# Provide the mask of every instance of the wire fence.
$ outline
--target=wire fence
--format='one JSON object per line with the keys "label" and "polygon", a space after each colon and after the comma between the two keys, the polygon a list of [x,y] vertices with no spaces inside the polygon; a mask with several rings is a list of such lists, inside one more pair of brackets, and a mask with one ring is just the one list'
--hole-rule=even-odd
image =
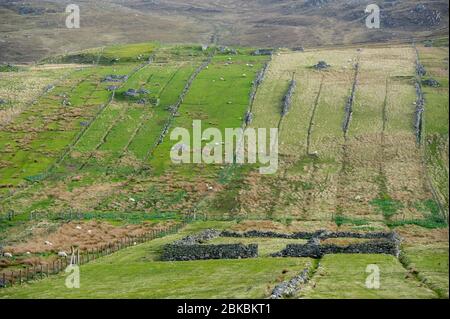
{"label": "wire fence", "polygon": [[44,264],[36,265],[19,269],[3,271],[0,275],[0,288],[11,287],[17,285],[21,285],[28,282],[42,279],[61,273],[70,265],[82,265],[97,259],[114,253],[128,247],[138,245],[157,238],[176,233],[188,223],[188,219],[165,229],[153,230],[146,233],[136,236],[122,238],[112,243],[105,244],[103,246],[81,252],[74,256],[68,255]]}

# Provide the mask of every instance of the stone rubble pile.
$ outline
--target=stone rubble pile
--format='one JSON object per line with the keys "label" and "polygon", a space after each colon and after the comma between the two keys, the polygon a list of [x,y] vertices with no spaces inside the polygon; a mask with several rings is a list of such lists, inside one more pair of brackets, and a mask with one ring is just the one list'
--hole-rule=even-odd
{"label": "stone rubble pile", "polygon": [[116,75],[112,74],[114,75],[108,75],[101,81],[106,82],[123,82],[127,80],[128,79],[128,75]]}
{"label": "stone rubble pile", "polygon": [[424,80],[422,82],[423,86],[424,85],[436,88],[440,86],[440,83],[436,80],[432,78]]}
{"label": "stone rubble pile", "polygon": [[320,61],[315,65],[313,66],[315,69],[320,70],[326,69],[332,66],[330,65],[325,61]]}
{"label": "stone rubble pile", "polygon": [[288,113],[292,102],[292,98],[296,88],[296,82],[294,79],[290,82],[288,90],[286,94],[283,99],[282,110],[281,115],[284,116]]}
{"label": "stone rubble pile", "polygon": [[305,268],[300,274],[289,280],[281,283],[276,286],[273,290],[269,299],[279,299],[287,297],[291,297],[295,295],[299,290],[299,286],[306,283],[309,279],[309,268]]}

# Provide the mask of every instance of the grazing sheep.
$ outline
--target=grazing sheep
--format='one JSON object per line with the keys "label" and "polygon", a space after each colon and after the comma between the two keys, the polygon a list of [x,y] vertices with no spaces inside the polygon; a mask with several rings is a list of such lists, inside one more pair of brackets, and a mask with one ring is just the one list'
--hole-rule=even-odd
{"label": "grazing sheep", "polygon": [[43,242],[46,244],[44,245],[52,246],[54,245],[50,242],[48,241]]}
{"label": "grazing sheep", "polygon": [[76,229],[81,230],[83,228],[80,226],[76,226]]}
{"label": "grazing sheep", "polygon": [[3,254],[3,256],[8,258],[12,258],[14,256],[10,253],[6,252]]}
{"label": "grazing sheep", "polygon": [[67,253],[63,251],[59,251],[61,252],[58,252],[58,257],[68,257]]}

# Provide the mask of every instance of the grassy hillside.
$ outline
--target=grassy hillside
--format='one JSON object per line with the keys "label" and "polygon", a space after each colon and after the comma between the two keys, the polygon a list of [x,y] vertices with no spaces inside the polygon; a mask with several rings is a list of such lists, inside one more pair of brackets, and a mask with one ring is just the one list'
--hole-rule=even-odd
{"label": "grassy hillside", "polygon": [[2,20],[0,42],[0,62],[32,62],[51,55],[117,43],[133,43],[145,41],[161,41],[167,43],[218,43],[226,45],[285,47],[307,46],[305,47],[346,45],[352,43],[368,43],[398,41],[408,42],[413,38],[425,38],[437,36],[445,36],[448,32],[448,2],[443,0],[424,1],[416,0],[391,1],[385,0],[376,2],[381,8],[381,28],[377,30],[365,28],[365,20],[368,15],[365,11],[367,5],[374,3],[367,0],[358,1],[348,0],[335,1],[297,0],[274,1],[270,0],[228,0],[209,2],[201,0],[175,0],[155,1],[133,0],[126,1],[116,0],[107,0],[100,2],[92,0],[78,0],[81,16],[80,29],[67,29],[65,25],[66,16],[65,9],[68,2],[56,0],[45,0],[38,3],[26,1],[3,1],[0,5],[0,16]]}
{"label": "grassy hillside", "polygon": [[[265,257],[243,260],[221,260],[170,262],[159,261],[162,245],[173,241],[193,232],[212,227],[220,229],[236,228],[240,225],[232,222],[198,222],[190,225],[178,234],[169,236],[123,250],[110,256],[102,258],[81,267],[80,273],[81,285],[80,289],[66,289],[64,275],[52,277],[22,286],[0,290],[0,298],[86,298],[162,298],[261,298],[268,297],[275,285],[298,274],[302,269],[313,266],[312,260],[305,258],[271,258]],[[395,257],[384,255],[330,255],[323,258],[311,284],[314,288],[306,287],[299,297],[318,298],[437,298],[437,294],[408,275],[406,271]],[[365,288],[366,264],[377,264],[381,270],[381,290],[370,290]],[[422,262],[420,266],[426,277],[433,268]],[[434,279],[441,280],[445,279],[445,274],[431,273]]]}
{"label": "grassy hillside", "polygon": [[[40,265],[59,251],[45,244],[51,237],[63,250],[75,243],[85,250],[94,242],[107,242],[123,237],[127,227],[137,232],[178,222],[188,216],[197,219],[179,233],[129,248],[82,266],[82,286],[80,290],[66,290],[62,274],[22,287],[0,289],[0,298],[60,297],[135,297],[139,298],[268,297],[274,286],[308,268],[312,271],[311,282],[300,290],[299,298],[448,298],[448,130],[448,46],[440,39],[431,46],[418,42],[417,46],[400,44],[307,49],[303,52],[277,48],[272,56],[254,55],[252,48],[190,45],[166,45],[155,42],[97,48],[48,58],[37,66],[1,69],[0,98],[6,100],[0,110],[0,245],[17,254],[10,259],[0,256],[0,274],[31,265]],[[385,255],[329,255],[317,259],[268,257],[292,241],[279,239],[260,239],[260,258],[246,260],[160,262],[162,245],[196,231],[211,227],[240,230],[313,231],[320,230],[395,231],[403,238],[401,258]],[[192,133],[192,120],[202,120],[202,129],[217,127],[223,135],[226,128],[241,128],[248,110],[253,114],[250,128],[279,128],[279,168],[274,175],[260,175],[257,165],[201,164],[178,164],[171,161],[170,151],[175,143],[168,138],[175,127],[185,128]],[[416,80],[423,84],[425,107],[421,143],[417,143],[414,124],[417,103]],[[366,289],[364,282],[368,263],[380,266],[382,289],[375,291]],[[287,113],[283,111],[283,100],[294,79],[296,84]],[[217,243],[252,243],[253,239],[219,239]],[[268,69],[258,87],[253,83],[266,64]],[[415,69],[422,63],[428,73],[419,79]],[[430,78],[439,81],[437,88],[425,84]],[[324,60],[328,67],[322,69],[314,66]],[[94,231],[91,239],[84,230]]]}

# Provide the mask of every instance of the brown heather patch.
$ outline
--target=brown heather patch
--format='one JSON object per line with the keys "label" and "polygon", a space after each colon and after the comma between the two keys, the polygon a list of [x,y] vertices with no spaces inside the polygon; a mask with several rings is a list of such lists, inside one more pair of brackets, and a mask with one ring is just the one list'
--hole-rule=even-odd
{"label": "brown heather patch", "polygon": [[72,190],[73,191],[68,191],[64,183],[60,182],[56,186],[48,189],[47,190],[47,195],[53,197],[57,201],[61,201],[69,204],[72,208],[81,210],[85,210],[95,206],[104,198],[110,195],[122,187],[124,183],[99,183],[92,185],[79,187]]}
{"label": "brown heather patch", "polygon": [[12,163],[8,161],[2,160],[0,160],[0,168],[8,167],[8,166],[12,165]]}
{"label": "brown heather patch", "polygon": [[413,225],[406,225],[395,228],[395,231],[402,237],[404,244],[408,245],[425,244],[445,243],[448,244],[449,240],[449,228],[435,229],[427,229],[419,226]]}
{"label": "brown heather patch", "polygon": [[271,231],[288,233],[299,232],[312,232],[320,230],[337,231],[367,232],[369,227],[375,231],[386,231],[390,230],[382,223],[378,222],[372,222],[367,225],[362,226],[348,225],[343,225],[339,227],[332,221],[295,221],[295,220],[288,224],[269,220],[245,220],[231,227],[232,230],[242,232],[253,230],[267,231]]}
{"label": "brown heather patch", "polygon": [[92,67],[91,65],[85,64],[45,64],[43,65],[32,66],[28,69],[31,71],[53,70],[56,69],[74,69],[81,68]]}
{"label": "brown heather patch", "polygon": [[139,160],[132,154],[128,152],[125,155],[120,158],[118,165],[123,166],[132,167],[136,169],[140,167],[141,167],[142,164],[140,160]]}
{"label": "brown heather patch", "polygon": [[84,154],[82,152],[76,151],[72,151],[70,154],[71,157],[75,159],[77,159],[82,158]]}
{"label": "brown heather patch", "polygon": [[[56,253],[60,251],[64,251],[69,252],[72,246],[78,247],[83,251],[85,250],[98,248],[106,244],[119,242],[122,238],[138,236],[153,230],[161,230],[166,228],[175,223],[174,221],[169,221],[157,224],[147,223],[136,225],[114,226],[107,222],[95,221],[90,221],[86,222],[80,221],[76,221],[63,224],[50,234],[37,234],[29,238],[27,242],[5,247],[5,251],[11,252],[14,254],[25,254],[27,251],[33,254],[47,252],[51,252]],[[45,245],[46,240],[53,245]]]}
{"label": "brown heather patch", "polygon": [[351,244],[355,244],[367,242],[372,240],[373,239],[355,238],[328,238],[330,239],[321,240],[321,244],[328,245],[346,246]]}

